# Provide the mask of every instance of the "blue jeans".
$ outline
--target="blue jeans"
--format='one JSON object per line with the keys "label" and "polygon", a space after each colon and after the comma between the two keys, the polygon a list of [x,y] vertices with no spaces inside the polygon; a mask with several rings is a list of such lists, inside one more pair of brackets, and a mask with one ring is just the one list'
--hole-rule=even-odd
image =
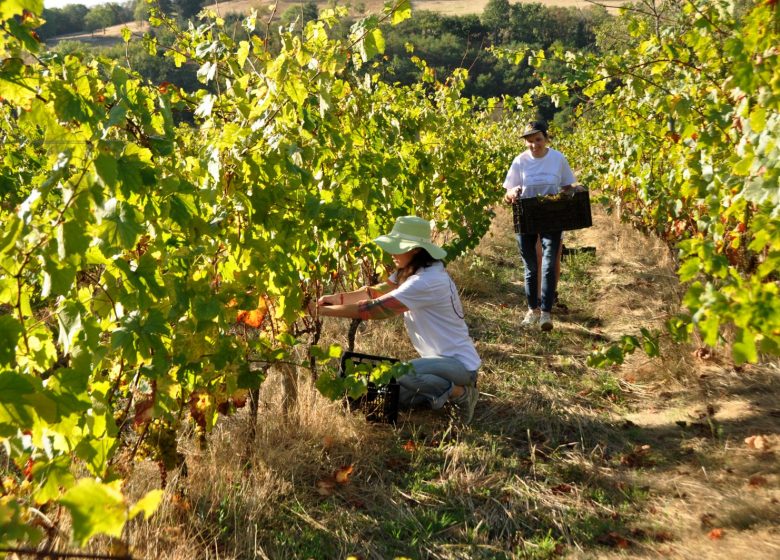
{"label": "blue jeans", "polygon": [[477,371],[469,371],[455,358],[437,356],[414,359],[408,362],[413,366],[413,372],[402,376],[397,380],[400,386],[399,397],[399,406],[407,408],[426,403],[430,405],[432,409],[440,409],[448,400],[451,392],[455,385],[463,386],[476,383]]}
{"label": "blue jeans", "polygon": [[[517,234],[516,237],[524,265],[525,273],[524,278],[525,292],[529,309],[536,309],[540,307],[542,311],[548,312],[552,310],[556,288],[555,266],[562,237],[562,231],[546,232],[538,234]],[[538,293],[538,280],[539,276],[536,245],[538,239],[541,239],[542,250],[541,291],[541,302]]]}

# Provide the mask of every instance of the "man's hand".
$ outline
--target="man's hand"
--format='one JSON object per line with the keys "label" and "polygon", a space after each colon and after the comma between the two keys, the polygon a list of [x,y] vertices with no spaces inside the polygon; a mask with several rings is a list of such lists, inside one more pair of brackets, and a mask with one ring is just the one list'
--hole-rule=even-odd
{"label": "man's hand", "polygon": [[511,189],[508,189],[503,199],[505,203],[510,204],[515,202],[519,196],[521,189],[520,187],[515,187]]}

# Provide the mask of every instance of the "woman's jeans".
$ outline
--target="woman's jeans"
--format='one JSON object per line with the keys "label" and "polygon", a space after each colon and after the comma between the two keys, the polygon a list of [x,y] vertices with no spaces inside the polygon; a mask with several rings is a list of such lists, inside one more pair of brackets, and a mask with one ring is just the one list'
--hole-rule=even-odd
{"label": "woman's jeans", "polygon": [[[525,292],[529,309],[536,309],[540,307],[542,311],[550,312],[553,306],[556,288],[555,266],[562,237],[561,231],[536,234],[517,234],[516,236],[525,270],[524,282],[525,286]],[[541,292],[541,302],[538,293],[538,283],[539,275],[537,259],[537,241],[540,237],[542,248]]]}
{"label": "woman's jeans", "polygon": [[402,376],[397,380],[400,386],[399,397],[399,406],[407,408],[426,403],[430,404],[432,409],[440,409],[448,400],[451,392],[455,385],[472,385],[476,383],[477,371],[469,371],[455,358],[437,356],[420,358],[409,361],[413,368],[413,372]]}

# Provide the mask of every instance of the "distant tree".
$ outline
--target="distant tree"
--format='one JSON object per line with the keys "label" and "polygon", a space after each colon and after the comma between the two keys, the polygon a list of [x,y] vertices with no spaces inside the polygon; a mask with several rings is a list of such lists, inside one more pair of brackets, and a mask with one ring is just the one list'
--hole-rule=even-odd
{"label": "distant tree", "polygon": [[173,0],[173,7],[176,14],[182,19],[189,19],[196,15],[200,11],[204,4],[204,0]]}
{"label": "distant tree", "polygon": [[44,9],[42,15],[45,22],[38,30],[39,36],[44,40],[57,36],[82,32],[85,30],[85,26],[84,19],[89,10],[86,6],[79,4],[71,4],[62,8]]}
{"label": "distant tree", "polygon": [[483,11],[481,19],[482,23],[490,33],[492,40],[496,43],[502,43],[508,29],[511,9],[509,0],[489,0]]}
{"label": "distant tree", "polygon": [[319,13],[316,2],[315,0],[306,0],[304,3],[290,7],[282,13],[280,20],[283,25],[288,25],[298,20],[302,28],[309,21],[315,20],[319,17]]}
{"label": "distant tree", "polygon": [[84,20],[86,30],[93,32],[99,29],[102,29],[104,33],[106,28],[117,23],[115,10],[109,5],[104,4],[93,8],[85,15]]}
{"label": "distant tree", "polygon": [[149,17],[149,6],[147,0],[136,0],[133,8],[134,20],[140,22],[148,21]]}

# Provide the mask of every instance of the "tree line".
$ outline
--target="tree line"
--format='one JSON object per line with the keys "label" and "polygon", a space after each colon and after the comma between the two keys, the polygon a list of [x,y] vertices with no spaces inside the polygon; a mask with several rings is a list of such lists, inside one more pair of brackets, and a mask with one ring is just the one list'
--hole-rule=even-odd
{"label": "tree line", "polygon": [[[122,3],[110,2],[91,7],[76,3],[67,5],[61,8],[43,8],[42,18],[47,22],[38,29],[38,36],[44,41],[58,36],[97,31],[115,25],[135,21],[144,21],[148,19],[149,12],[147,0],[130,0]],[[195,16],[204,4],[205,0],[156,0],[156,3],[165,14],[185,19]]]}
{"label": "tree line", "polygon": [[[521,95],[540,83],[527,63],[515,64],[494,55],[493,48],[513,48],[523,44],[535,49],[548,49],[553,47],[598,50],[598,38],[613,19],[603,7],[595,6],[584,9],[540,4],[510,4],[508,0],[490,0],[481,14],[457,16],[419,10],[416,15],[386,34],[385,58],[381,71],[384,80],[407,85],[418,82],[422,71],[414,57],[425,60],[428,69],[442,80],[457,68],[465,67],[470,71],[464,94],[487,98],[505,95]],[[71,5],[60,9],[44,10],[45,25],[38,32],[43,39],[84,31],[93,31],[102,27],[135,20],[148,20],[150,8],[180,21],[195,20],[204,0],[134,0],[123,5],[107,4],[89,9],[82,5]],[[170,82],[189,91],[202,86],[197,82],[196,68],[176,68],[170,60],[159,56],[173,40],[164,28],[152,27],[151,33],[160,48],[158,54],[150,54],[147,47],[139,42],[113,47],[89,47],[61,42],[57,48],[67,52],[85,51],[123,60],[152,83]],[[302,34],[307,22],[318,19],[322,11],[314,0],[308,0],[282,12],[274,24],[265,29],[260,26],[251,34],[260,35],[270,31],[270,37],[262,36],[272,50],[279,50],[279,28],[294,28]],[[246,14],[228,13],[224,19],[238,36],[249,34],[242,25]],[[345,38],[363,10],[362,5],[352,9],[353,17],[340,22],[341,32]],[[542,102],[540,110],[548,119],[555,113],[551,104]]]}

